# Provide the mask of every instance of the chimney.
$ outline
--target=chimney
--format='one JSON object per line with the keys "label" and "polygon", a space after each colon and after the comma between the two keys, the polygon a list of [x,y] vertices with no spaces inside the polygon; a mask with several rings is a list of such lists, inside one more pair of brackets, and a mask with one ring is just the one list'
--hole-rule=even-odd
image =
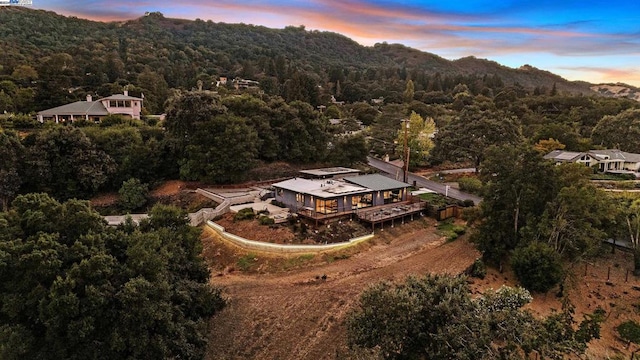
{"label": "chimney", "polygon": [[128,96],[128,90],[124,90],[124,96]]}
{"label": "chimney", "polygon": [[92,102],[92,97],[89,93],[86,97],[87,102]]}

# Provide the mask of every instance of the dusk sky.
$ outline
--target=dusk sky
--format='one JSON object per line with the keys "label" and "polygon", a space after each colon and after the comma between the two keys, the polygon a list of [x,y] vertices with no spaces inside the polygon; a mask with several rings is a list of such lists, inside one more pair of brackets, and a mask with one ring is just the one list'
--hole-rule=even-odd
{"label": "dusk sky", "polygon": [[217,22],[254,24],[275,28],[282,28],[288,25],[303,25],[309,30],[313,29],[331,31],[343,34],[364,45],[372,45],[379,42],[400,43],[450,59],[471,56],[493,60],[507,66],[516,68],[526,64],[558,74],[570,80],[584,80],[595,83],[608,82],[623,82],[640,87],[640,0],[603,1],[591,0],[486,1],[482,0],[434,1],[401,0],[395,1],[308,0],[304,1],[279,0],[275,1],[195,0],[187,1],[147,0],[133,1],[113,0],[107,1],[33,0],[33,7],[54,11],[61,14],[103,21],[122,20],[140,17],[147,11],[160,11],[167,17],[210,20]]}

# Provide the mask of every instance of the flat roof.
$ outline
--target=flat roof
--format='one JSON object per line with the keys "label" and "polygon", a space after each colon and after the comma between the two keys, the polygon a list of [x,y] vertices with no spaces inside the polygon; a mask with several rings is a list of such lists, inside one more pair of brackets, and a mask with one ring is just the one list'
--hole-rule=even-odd
{"label": "flat roof", "polygon": [[322,198],[331,198],[339,196],[343,196],[353,194],[366,193],[371,191],[370,189],[340,180],[330,179],[318,180],[314,180],[299,178],[294,178],[273,184],[274,187],[288,190],[300,193],[307,194]]}
{"label": "flat roof", "polygon": [[330,167],[328,168],[321,168],[317,169],[301,170],[300,173],[315,176],[330,176],[335,175],[346,174],[359,173],[361,170],[356,169],[341,167]]}

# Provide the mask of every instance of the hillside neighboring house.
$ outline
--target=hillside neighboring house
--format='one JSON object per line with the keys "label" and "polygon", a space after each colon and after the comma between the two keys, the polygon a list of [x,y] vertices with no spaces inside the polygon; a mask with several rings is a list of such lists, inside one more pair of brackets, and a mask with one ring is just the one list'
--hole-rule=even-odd
{"label": "hillside neighboring house", "polygon": [[106,116],[114,114],[126,116],[135,119],[140,119],[140,115],[142,107],[143,99],[135,97],[129,96],[126,90],[123,94],[117,94],[94,101],[91,95],[87,95],[86,101],[80,101],[41,111],[37,113],[37,120],[41,123],[48,120],[54,121],[57,123],[69,121],[84,120],[98,122],[102,120]]}
{"label": "hillside neighboring house", "polygon": [[314,179],[294,178],[273,184],[275,191],[275,200],[284,204],[294,212],[306,217],[318,220],[352,214],[360,209],[378,206],[406,201],[410,185],[378,174],[345,177],[341,179]]}
{"label": "hillside neighboring house", "polygon": [[609,149],[605,150],[592,150],[585,152],[574,152],[559,150],[555,150],[544,156],[545,159],[549,159],[559,163],[571,162],[580,163],[590,167],[595,167],[598,171],[614,173],[635,173],[637,177],[640,173],[640,154],[629,153],[616,149]]}

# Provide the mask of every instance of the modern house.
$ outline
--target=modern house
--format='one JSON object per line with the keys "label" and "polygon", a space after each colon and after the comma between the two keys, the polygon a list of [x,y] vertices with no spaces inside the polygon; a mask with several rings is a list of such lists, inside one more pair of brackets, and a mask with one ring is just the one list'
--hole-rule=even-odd
{"label": "modern house", "polygon": [[635,173],[637,177],[640,173],[640,154],[629,153],[616,149],[609,149],[605,150],[592,150],[585,152],[574,152],[559,150],[555,150],[544,156],[545,159],[554,160],[557,164],[569,162],[579,163],[589,167],[595,167],[598,171],[614,173]]}
{"label": "modern house", "polygon": [[126,116],[135,119],[140,119],[140,115],[142,107],[143,99],[134,97],[128,95],[128,91],[124,91],[124,94],[117,94],[94,101],[91,95],[87,95],[86,101],[80,101],[41,111],[37,113],[37,120],[42,123],[46,120],[54,121],[57,123],[69,121],[84,120],[98,122],[102,120],[106,116],[114,114]]}
{"label": "modern house", "polygon": [[410,185],[378,174],[351,176],[340,179],[314,179],[294,178],[273,184],[275,191],[275,200],[280,202],[299,215],[316,220],[321,220],[353,214],[363,209],[406,202],[408,198],[408,189]]}

